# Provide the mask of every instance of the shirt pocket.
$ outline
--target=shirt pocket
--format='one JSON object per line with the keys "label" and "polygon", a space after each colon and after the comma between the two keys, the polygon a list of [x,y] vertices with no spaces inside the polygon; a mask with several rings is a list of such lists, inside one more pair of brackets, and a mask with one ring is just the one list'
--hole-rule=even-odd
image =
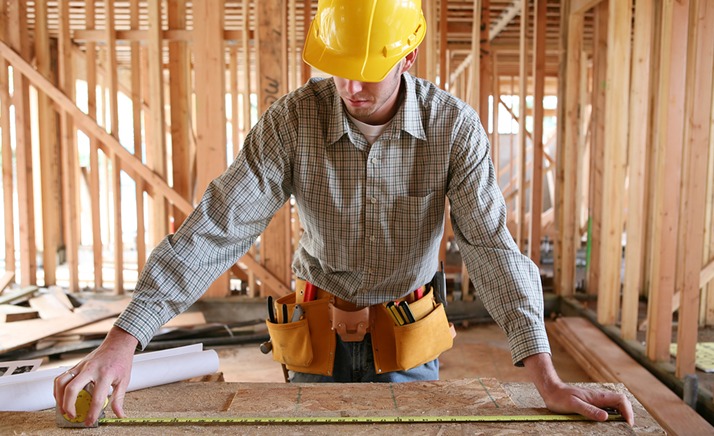
{"label": "shirt pocket", "polygon": [[439,207],[437,203],[438,197],[435,192],[431,192],[423,196],[399,196],[394,199],[394,207],[389,227],[398,240],[397,246],[407,247],[411,246],[416,242],[420,245],[430,240],[434,234],[439,233],[441,230],[443,219],[443,207]]}

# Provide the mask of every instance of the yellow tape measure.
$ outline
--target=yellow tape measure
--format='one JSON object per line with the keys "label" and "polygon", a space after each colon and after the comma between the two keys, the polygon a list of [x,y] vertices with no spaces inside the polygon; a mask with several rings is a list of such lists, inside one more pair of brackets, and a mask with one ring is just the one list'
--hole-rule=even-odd
{"label": "yellow tape measure", "polygon": [[[558,422],[591,421],[580,415],[544,414],[546,415],[481,415],[447,416],[361,416],[345,417],[341,416],[325,417],[206,417],[199,418],[193,417],[178,417],[168,418],[156,417],[134,418],[99,418],[98,424],[111,425],[235,425],[312,424],[374,424],[397,423],[459,423],[482,422]],[[78,423],[83,422],[89,410],[92,396],[88,391],[81,390],[75,404],[77,416],[73,419],[66,418],[69,422]],[[624,421],[623,417],[618,414],[610,414],[607,421]],[[103,407],[107,405],[106,399]]]}
{"label": "yellow tape measure", "polygon": [[[459,423],[482,422],[555,422],[590,421],[588,418],[578,415],[469,415],[467,416],[418,416],[336,417],[217,417],[195,418],[187,417],[165,418],[99,418],[99,424],[120,425],[169,425],[173,424],[192,425],[208,425],[212,424],[237,425],[308,424],[374,424],[397,423]],[[608,421],[624,421],[621,415],[609,415]]]}

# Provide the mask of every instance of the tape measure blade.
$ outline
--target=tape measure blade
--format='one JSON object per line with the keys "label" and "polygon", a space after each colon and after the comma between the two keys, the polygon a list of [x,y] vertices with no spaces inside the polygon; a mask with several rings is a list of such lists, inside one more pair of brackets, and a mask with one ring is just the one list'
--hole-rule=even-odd
{"label": "tape measure blade", "polygon": [[[336,416],[332,417],[211,417],[199,418],[191,417],[153,418],[149,417],[139,418],[103,418],[99,419],[99,424],[132,425],[170,424],[197,425],[201,424],[254,425],[285,424],[347,424],[370,423],[443,423],[494,422],[540,422],[589,421],[589,419],[580,415],[560,415],[548,414],[546,415],[481,415],[459,416],[406,416],[340,417]],[[608,421],[624,421],[621,415],[609,415]]]}

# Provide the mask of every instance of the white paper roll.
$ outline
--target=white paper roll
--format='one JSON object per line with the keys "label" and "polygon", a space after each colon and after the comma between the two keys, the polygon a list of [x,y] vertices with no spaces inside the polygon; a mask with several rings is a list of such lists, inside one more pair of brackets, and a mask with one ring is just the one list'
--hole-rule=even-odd
{"label": "white paper roll", "polygon": [[[215,373],[220,368],[217,353],[213,350],[202,351],[202,344],[195,345],[141,354],[134,357],[130,381],[127,391],[131,391],[154,386],[171,383],[191,378]],[[69,368],[64,366],[47,370],[42,370],[0,378],[0,411],[36,411],[55,407],[55,400],[53,394],[53,386],[54,378]]]}

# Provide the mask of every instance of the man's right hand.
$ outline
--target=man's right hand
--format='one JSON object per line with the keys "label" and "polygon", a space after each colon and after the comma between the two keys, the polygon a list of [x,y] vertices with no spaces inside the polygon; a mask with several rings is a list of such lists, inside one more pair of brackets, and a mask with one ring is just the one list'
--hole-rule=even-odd
{"label": "man's right hand", "polygon": [[71,369],[59,375],[54,382],[54,396],[60,411],[72,418],[76,417],[75,403],[79,392],[90,382],[94,384],[91,406],[85,421],[85,425],[89,426],[96,422],[104,405],[104,400],[110,393],[110,388],[113,388],[112,399],[112,409],[117,416],[124,417],[123,406],[124,396],[129,383],[134,352],[138,342],[136,338],[118,327],[113,327],[101,345]]}

